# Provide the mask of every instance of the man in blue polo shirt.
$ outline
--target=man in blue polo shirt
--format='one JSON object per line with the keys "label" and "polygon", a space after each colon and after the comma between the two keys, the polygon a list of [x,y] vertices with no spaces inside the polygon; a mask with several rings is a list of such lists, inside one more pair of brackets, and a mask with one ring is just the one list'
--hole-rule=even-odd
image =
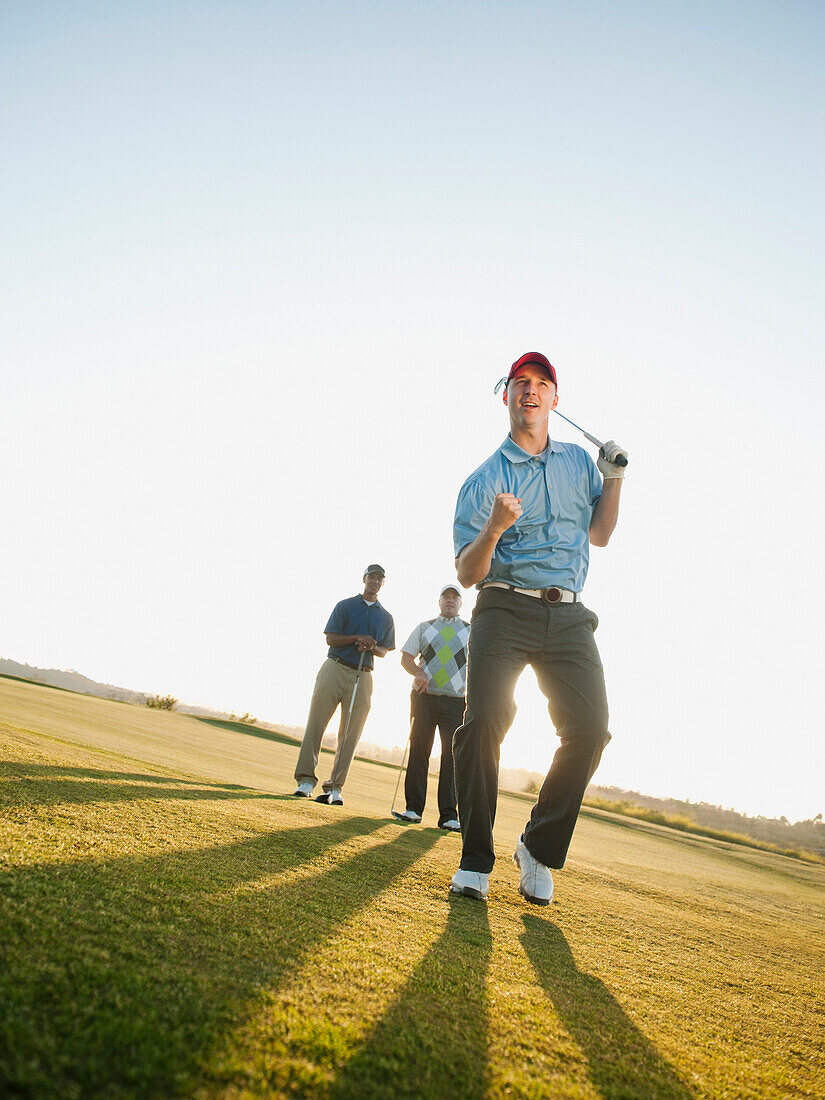
{"label": "man in blue polo shirt", "polygon": [[370,564],[363,575],[364,589],[362,594],[343,600],[336,604],[325,627],[328,655],[317,676],[295,773],[298,786],[294,793],[298,797],[310,797],[317,782],[316,772],[322,739],[329,721],[340,704],[341,712],[337,746],[330,777],[323,785],[323,793],[315,800],[333,805],[343,805],[342,789],[370,708],[374,657],[383,657],[395,647],[393,618],[378,601],[378,594],[384,582],[386,572],[380,565]]}
{"label": "man in blue polo shirt", "polygon": [[529,353],[516,360],[505,380],[504,402],[509,412],[510,432],[503,445],[468,478],[459,493],[454,524],[457,577],[465,588],[475,583],[480,590],[472,617],[465,717],[454,738],[455,771],[462,836],[462,858],[450,889],[481,900],[487,896],[489,875],[494,865],[493,830],[497,798],[500,745],[515,716],[514,688],[526,664],[533,667],[561,743],[513,855],[520,870],[520,892],[528,901],[546,906],[553,896],[552,869],[563,867],[585,789],[610,738],[603,670],[593,635],[599,620],[580,600],[589,564],[589,543],[606,546],[617,522],[624,469],[615,460],[625,453],[612,441],[604,444],[596,466],[582,447],[549,439],[548,417],[558,401],[556,370],[541,353]]}

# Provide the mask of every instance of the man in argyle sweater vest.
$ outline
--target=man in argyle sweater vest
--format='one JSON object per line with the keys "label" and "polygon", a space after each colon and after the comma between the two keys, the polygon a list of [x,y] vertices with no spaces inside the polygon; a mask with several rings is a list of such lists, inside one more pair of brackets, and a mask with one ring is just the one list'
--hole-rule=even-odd
{"label": "man in argyle sweater vest", "polygon": [[409,759],[405,782],[406,809],[403,813],[392,812],[399,821],[419,823],[425,808],[428,768],[436,726],[439,731],[442,749],[438,788],[439,827],[449,831],[460,832],[456,801],[452,745],[453,734],[462,721],[465,703],[466,657],[470,625],[459,617],[461,597],[456,585],[447,585],[440,592],[438,617],[418,624],[401,649],[402,667],[414,677],[411,699],[411,723]]}

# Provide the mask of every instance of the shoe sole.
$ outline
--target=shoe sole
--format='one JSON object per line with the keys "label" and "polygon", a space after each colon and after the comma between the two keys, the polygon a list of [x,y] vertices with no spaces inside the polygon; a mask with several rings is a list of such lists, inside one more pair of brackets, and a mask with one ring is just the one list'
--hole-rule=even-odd
{"label": "shoe sole", "polygon": [[303,798],[307,798],[311,796],[303,792],[298,791],[294,791],[296,792],[293,792],[293,797]]}
{"label": "shoe sole", "polygon": [[538,898],[529,894],[519,885],[519,893],[529,903],[539,906],[548,906],[551,899],[546,899]]}
{"label": "shoe sole", "polygon": [[480,891],[474,889],[470,887],[457,888],[451,884],[449,888],[449,892],[468,897],[481,901],[486,901],[488,896]]}
{"label": "shoe sole", "polygon": [[441,825],[437,827],[442,831],[445,831],[451,833],[460,834],[460,828],[458,829],[448,827]]}

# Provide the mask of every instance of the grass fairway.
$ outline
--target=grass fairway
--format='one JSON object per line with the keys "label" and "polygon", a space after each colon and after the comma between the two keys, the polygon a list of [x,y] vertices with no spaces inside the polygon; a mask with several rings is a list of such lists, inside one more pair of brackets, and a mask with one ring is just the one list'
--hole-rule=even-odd
{"label": "grass fairway", "polygon": [[435,828],[434,791],[422,827],[401,827],[388,817],[396,770],[357,760],[340,810],[291,798],[295,746],[262,731],[138,708],[0,678],[0,1095],[14,1097],[145,1097],[482,1098],[821,1097],[825,1095],[824,867],[590,811],[581,817],[566,870],[556,876],[557,902],[543,910],[521,901],[510,853],[530,805],[517,796],[502,795],[497,830],[498,859],[488,905],[446,894],[461,842]]}

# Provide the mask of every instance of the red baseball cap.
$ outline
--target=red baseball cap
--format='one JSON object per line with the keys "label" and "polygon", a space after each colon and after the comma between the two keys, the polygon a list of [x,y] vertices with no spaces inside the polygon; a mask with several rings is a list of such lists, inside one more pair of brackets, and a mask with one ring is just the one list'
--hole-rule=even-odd
{"label": "red baseball cap", "polygon": [[545,369],[553,383],[558,388],[556,373],[555,368],[543,354],[536,352],[531,352],[523,355],[516,361],[512,365],[506,380],[507,385],[521,367],[529,363],[538,365]]}

